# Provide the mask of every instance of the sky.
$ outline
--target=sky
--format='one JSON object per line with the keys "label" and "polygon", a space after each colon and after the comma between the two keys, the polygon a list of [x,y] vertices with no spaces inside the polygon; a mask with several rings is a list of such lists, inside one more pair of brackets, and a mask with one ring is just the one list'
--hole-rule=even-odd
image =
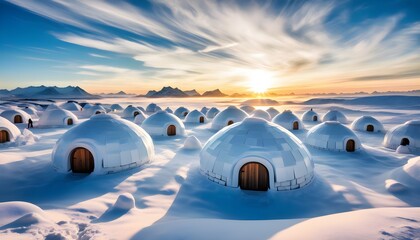
{"label": "sky", "polygon": [[10,89],[32,85],[64,86],[77,85],[92,93],[125,91],[129,93],[144,93],[148,90],[158,90],[164,86],[178,87],[184,90],[196,89],[201,92],[218,88],[227,93],[244,92],[309,93],[375,91],[402,91],[420,89],[420,0],[361,1],[357,0],[269,1],[188,1],[184,0],[122,1],[7,0],[0,2],[0,88]]}

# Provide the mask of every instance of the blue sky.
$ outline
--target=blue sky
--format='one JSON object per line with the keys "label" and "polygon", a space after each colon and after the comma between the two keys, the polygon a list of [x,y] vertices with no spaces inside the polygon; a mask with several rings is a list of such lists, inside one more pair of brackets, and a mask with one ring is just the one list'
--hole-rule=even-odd
{"label": "blue sky", "polygon": [[115,92],[120,90],[139,93],[169,85],[187,89],[195,88],[200,91],[219,88],[226,92],[261,91],[267,90],[302,93],[312,92],[409,90],[420,89],[420,1],[411,0],[367,1],[189,1],[73,1],[39,1],[11,0],[0,2],[0,78],[1,88],[11,88],[42,84],[63,86],[78,85],[92,92]]}

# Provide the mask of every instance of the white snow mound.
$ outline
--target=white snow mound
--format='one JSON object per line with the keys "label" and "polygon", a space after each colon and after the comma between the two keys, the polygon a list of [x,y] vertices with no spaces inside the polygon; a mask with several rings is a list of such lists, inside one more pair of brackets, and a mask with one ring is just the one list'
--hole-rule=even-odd
{"label": "white snow mound", "polygon": [[112,209],[119,210],[129,210],[135,207],[135,200],[132,194],[130,193],[122,193],[124,194],[119,195],[117,199],[112,208]]}
{"label": "white snow mound", "polygon": [[190,150],[198,150],[202,148],[202,144],[201,143],[195,136],[191,135],[185,140],[184,144],[183,149]]}
{"label": "white snow mound", "polygon": [[409,146],[406,146],[400,145],[396,150],[397,153],[404,154],[410,154],[411,152],[409,148],[407,147]]}

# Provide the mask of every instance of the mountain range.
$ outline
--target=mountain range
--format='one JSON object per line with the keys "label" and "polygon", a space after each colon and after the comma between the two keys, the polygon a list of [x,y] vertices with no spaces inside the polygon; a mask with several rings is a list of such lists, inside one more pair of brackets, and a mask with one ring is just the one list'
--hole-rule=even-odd
{"label": "mountain range", "polygon": [[146,95],[139,95],[139,97],[160,98],[171,97],[175,98],[180,97],[222,97],[227,96],[227,95],[223,93],[218,89],[213,90],[204,92],[202,95],[194,89],[184,91],[178,88],[173,88],[170,86],[166,86],[168,87],[164,87],[160,90],[159,91],[153,90],[148,91]]}
{"label": "mountain range", "polygon": [[72,98],[97,98],[98,96],[90,94],[81,88],[77,86],[58,87],[56,86],[46,86],[43,85],[39,86],[33,86],[22,88],[19,87],[10,91],[5,89],[0,89],[0,95],[3,97],[13,98],[11,97],[22,98],[42,99],[46,98],[49,99]]}

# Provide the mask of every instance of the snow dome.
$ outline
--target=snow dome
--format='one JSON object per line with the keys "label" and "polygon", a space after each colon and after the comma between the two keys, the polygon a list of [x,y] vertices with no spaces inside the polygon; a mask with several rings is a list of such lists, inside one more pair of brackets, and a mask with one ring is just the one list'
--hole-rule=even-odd
{"label": "snow dome", "polygon": [[306,143],[314,147],[318,148],[331,150],[338,151],[342,151],[353,152],[359,150],[361,147],[361,142],[353,131],[347,127],[340,123],[336,121],[327,121],[312,128],[308,131],[306,139]]}
{"label": "snow dome", "polygon": [[133,168],[144,164],[148,162],[153,158],[154,152],[154,146],[151,138],[142,128],[131,122],[113,114],[98,114],[66,132],[62,136],[57,142],[52,153],[52,162],[55,169],[60,172],[90,173],[99,174],[104,174],[111,173]]}
{"label": "snow dome", "polygon": [[168,107],[164,110],[169,113],[173,113],[172,109],[171,109]]}
{"label": "snow dome", "polygon": [[133,118],[137,116],[139,113],[140,115],[141,110],[136,107],[135,107],[131,105],[127,106],[124,110],[122,114],[123,117],[128,118]]}
{"label": "snow dome", "polygon": [[0,117],[0,144],[2,143],[9,142],[13,142],[21,133],[19,129],[12,123],[7,119],[3,117]]}
{"label": "snow dome", "polygon": [[234,106],[230,106],[224,110],[216,115],[217,116],[213,119],[211,129],[217,131],[225,127],[234,123],[242,121],[244,118],[248,117],[248,114],[242,110]]}
{"label": "snow dome", "polygon": [[173,114],[168,113],[165,111],[159,111],[148,117],[142,124],[141,127],[152,136],[173,136],[177,135],[184,136],[185,134],[185,127],[182,121],[177,117]]}
{"label": "snow dome", "polygon": [[13,123],[27,123],[28,121],[31,117],[29,114],[19,109],[9,109],[11,110],[6,110],[1,113],[0,115],[8,120]]}
{"label": "snow dome", "polygon": [[86,110],[92,107],[93,106],[95,106],[93,104],[89,103],[80,103],[81,107],[82,105],[83,110]]}
{"label": "snow dome", "polygon": [[207,107],[203,107],[200,111],[204,114],[206,115],[206,113],[207,113],[209,109]]}
{"label": "snow dome", "polygon": [[158,108],[157,104],[153,103],[150,103],[146,108],[146,112],[149,113],[154,113],[162,109]]}
{"label": "snow dome", "polygon": [[351,129],[358,131],[377,132],[383,132],[385,131],[383,126],[378,120],[373,117],[369,116],[362,116],[353,121],[353,122],[351,125]]}
{"label": "snow dome", "polygon": [[271,119],[271,117],[269,113],[261,109],[256,109],[258,110],[253,111],[251,116],[254,117],[256,117],[264,119],[268,121],[272,120]]}
{"label": "snow dome", "polygon": [[247,118],[240,123],[236,123],[221,130],[208,140],[200,154],[200,170],[211,180],[222,185],[250,190],[287,190],[300,188],[308,184],[312,180],[314,166],[311,155],[301,141],[287,130],[263,119],[257,118]]}
{"label": "snow dome", "polygon": [[57,109],[61,108],[55,103],[51,103],[53,104],[48,105],[46,109],[44,110],[50,110]]}
{"label": "snow dome", "polygon": [[189,112],[186,117],[184,121],[187,123],[206,123],[208,121],[204,114],[201,112],[197,110],[192,110],[194,111]]}
{"label": "snow dome", "polygon": [[273,118],[280,113],[278,110],[273,107],[268,108],[266,111],[267,112],[270,114],[271,118]]}
{"label": "snow dome", "polygon": [[82,109],[82,107],[78,104],[74,102],[68,102],[61,105],[62,110],[63,109],[71,111],[81,111]]}
{"label": "snow dome", "polygon": [[411,120],[403,124],[396,126],[387,132],[383,141],[383,145],[388,148],[395,149],[401,145],[408,146],[409,150],[414,151],[420,151],[420,120]]}
{"label": "snow dome", "polygon": [[37,123],[38,128],[39,127],[58,127],[72,125],[77,123],[78,122],[78,118],[71,112],[67,110],[63,109],[52,109],[54,110],[50,110],[44,111],[44,112]]}
{"label": "snow dome", "polygon": [[220,112],[217,108],[213,107],[207,111],[206,116],[207,118],[211,119],[213,118]]}
{"label": "snow dome", "polygon": [[312,108],[311,109],[303,113],[302,118],[303,121],[308,122],[316,122],[320,121],[319,116],[315,111],[314,112]]}
{"label": "snow dome", "polygon": [[82,111],[84,116],[89,117],[90,117],[97,114],[106,113],[106,111],[104,107],[100,105],[92,105],[92,106],[86,109],[85,109]]}
{"label": "snow dome", "polygon": [[21,109],[21,110],[27,113],[33,118],[38,118],[38,111],[33,107],[28,106]]}
{"label": "snow dome", "polygon": [[136,117],[134,119],[134,123],[139,124],[137,125],[141,125],[143,122],[147,117],[146,113],[145,115],[141,110],[140,113],[136,115]]}
{"label": "snow dome", "polygon": [[174,113],[178,118],[183,119],[184,119],[189,112],[190,111],[186,108],[184,107],[180,107],[176,109]]}
{"label": "snow dome", "polygon": [[330,110],[323,116],[322,121],[337,121],[341,123],[347,123],[347,119],[345,115],[341,112],[337,110]]}
{"label": "snow dome", "polygon": [[110,107],[111,111],[123,111],[124,110],[122,106],[119,104],[112,104]]}
{"label": "snow dome", "polygon": [[286,110],[279,114],[272,119],[272,122],[277,124],[287,129],[288,130],[295,130],[304,129],[304,127],[302,123],[298,117],[289,110]]}
{"label": "snow dome", "polygon": [[248,114],[251,114],[255,109],[254,107],[247,105],[243,105],[245,106],[241,106],[240,109],[244,111]]}

